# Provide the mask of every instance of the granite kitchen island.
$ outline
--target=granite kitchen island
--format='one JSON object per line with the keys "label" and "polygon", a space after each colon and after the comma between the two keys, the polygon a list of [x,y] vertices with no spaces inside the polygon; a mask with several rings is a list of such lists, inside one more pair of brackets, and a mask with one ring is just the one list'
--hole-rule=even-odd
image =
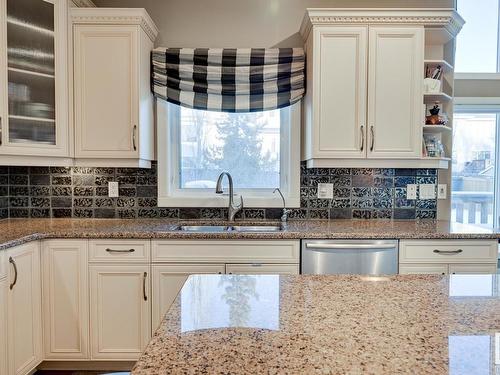
{"label": "granite kitchen island", "polygon": [[141,357],[134,367],[132,374],[405,374],[500,374],[500,314],[499,279],[497,275],[457,275],[443,276],[421,275],[402,275],[387,277],[349,276],[280,276],[196,275],[189,278]]}

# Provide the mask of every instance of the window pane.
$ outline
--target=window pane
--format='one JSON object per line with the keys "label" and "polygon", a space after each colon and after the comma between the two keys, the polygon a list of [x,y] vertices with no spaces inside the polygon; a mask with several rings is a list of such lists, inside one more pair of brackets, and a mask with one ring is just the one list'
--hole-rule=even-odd
{"label": "window pane", "polygon": [[452,220],[461,223],[466,223],[486,227],[493,227],[493,218],[494,212],[493,207],[495,172],[495,140],[497,115],[490,113],[459,113],[454,116],[453,162],[452,171]]}
{"label": "window pane", "polygon": [[227,171],[232,175],[235,187],[242,188],[274,188],[280,186],[280,125],[281,111],[289,111],[289,109],[277,110],[253,113],[228,113],[196,110],[180,107],[180,138],[181,142],[180,157],[180,188],[215,188],[217,177],[223,171]]}
{"label": "window pane", "polygon": [[456,61],[456,72],[497,72],[498,36],[499,0],[457,0],[457,7],[458,13],[465,19],[466,23],[457,38]]}

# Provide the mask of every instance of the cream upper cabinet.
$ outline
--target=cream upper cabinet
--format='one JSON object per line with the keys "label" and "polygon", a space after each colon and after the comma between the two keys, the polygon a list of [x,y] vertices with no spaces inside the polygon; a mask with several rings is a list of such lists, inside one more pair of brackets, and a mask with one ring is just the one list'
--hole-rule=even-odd
{"label": "cream upper cabinet", "polygon": [[7,254],[9,264],[8,279],[9,286],[7,292],[7,313],[8,325],[7,330],[8,342],[8,366],[10,375],[27,374],[35,368],[42,361],[42,325],[40,261],[39,256],[39,242],[33,242],[10,249]]}
{"label": "cream upper cabinet", "polygon": [[61,360],[76,359],[89,359],[89,321],[88,316],[89,312],[88,273],[88,248],[86,240],[50,240],[42,243],[43,306],[44,340],[45,358]]}
{"label": "cream upper cabinet", "polygon": [[421,158],[423,113],[422,107],[423,89],[422,69],[424,58],[424,27],[393,27],[371,26],[369,32],[368,104],[368,145],[367,150],[369,158]]}
{"label": "cream upper cabinet", "polygon": [[148,167],[154,158],[154,129],[153,98],[150,86],[150,56],[157,31],[152,21],[144,9],[111,9],[85,8],[87,9],[72,9],[74,64],[75,163],[81,165],[132,166]]}
{"label": "cream upper cabinet", "polygon": [[124,263],[118,265],[98,264],[90,265],[90,309],[91,341],[91,358],[104,360],[137,360],[151,338],[151,305],[149,265],[131,265]]}
{"label": "cream upper cabinet", "polygon": [[[68,2],[64,0],[0,0],[0,164],[29,164],[44,165],[48,159],[68,158],[70,154],[69,108],[68,97],[68,42],[67,38],[68,20]],[[44,158],[32,158],[39,155]]]}
{"label": "cream upper cabinet", "polygon": [[306,142],[312,142],[313,146],[308,149],[307,158],[366,158],[366,120],[367,58],[368,26],[359,27],[343,26],[327,27],[317,27],[313,35],[313,42],[314,48],[308,50],[313,66],[313,78],[309,76],[308,84],[313,98],[311,118],[312,124],[311,133],[306,135]]}

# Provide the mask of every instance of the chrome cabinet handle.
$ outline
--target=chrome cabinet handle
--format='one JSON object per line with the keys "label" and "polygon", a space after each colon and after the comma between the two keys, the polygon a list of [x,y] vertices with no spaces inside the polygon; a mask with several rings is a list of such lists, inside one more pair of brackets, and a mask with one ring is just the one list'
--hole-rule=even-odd
{"label": "chrome cabinet handle", "polygon": [[364,132],[364,128],[363,124],[360,128],[361,136],[361,142],[360,151],[363,151],[364,149],[365,137]]}
{"label": "chrome cabinet handle", "polygon": [[147,301],[148,299],[146,292],[146,286],[147,272],[144,272],[143,277],[143,297],[144,301]]}
{"label": "chrome cabinet handle", "polygon": [[442,250],[434,249],[433,252],[442,255],[455,255],[463,252],[463,250],[462,249],[452,250]]}
{"label": "chrome cabinet handle", "polygon": [[130,253],[135,252],[135,249],[131,248],[131,249],[122,250],[118,250],[109,248],[106,248],[105,251],[111,253]]}
{"label": "chrome cabinet handle", "polygon": [[371,137],[371,142],[370,151],[373,151],[374,147],[374,137],[375,139],[374,131],[374,127],[372,126],[370,127]]}
{"label": "chrome cabinet handle", "polygon": [[9,259],[9,263],[12,264],[12,265],[14,269],[14,280],[9,287],[11,291],[15,285],[16,285],[18,277],[18,271],[17,266],[13,258],[11,256]]}
{"label": "chrome cabinet handle", "polygon": [[135,151],[137,150],[136,141],[136,135],[137,127],[135,124],[133,127],[132,142],[133,140],[133,150]]}

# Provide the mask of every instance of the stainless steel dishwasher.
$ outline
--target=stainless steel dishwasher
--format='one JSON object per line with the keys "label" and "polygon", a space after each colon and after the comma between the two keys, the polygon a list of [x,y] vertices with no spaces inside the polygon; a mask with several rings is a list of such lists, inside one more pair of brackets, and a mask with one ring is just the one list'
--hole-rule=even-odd
{"label": "stainless steel dishwasher", "polygon": [[301,274],[353,274],[376,275],[389,275],[398,273],[398,240],[302,240],[301,263]]}

